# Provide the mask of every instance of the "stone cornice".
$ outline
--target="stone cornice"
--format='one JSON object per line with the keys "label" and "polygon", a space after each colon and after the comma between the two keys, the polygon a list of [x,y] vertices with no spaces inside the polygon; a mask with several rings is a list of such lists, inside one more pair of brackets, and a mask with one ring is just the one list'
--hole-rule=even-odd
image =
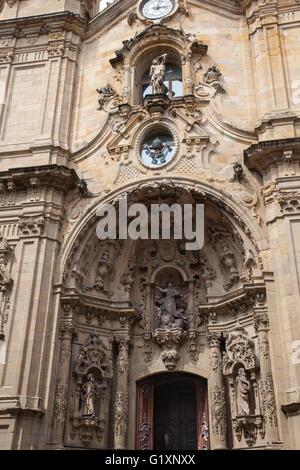
{"label": "stone cornice", "polygon": [[77,15],[68,11],[64,12],[52,13],[21,18],[15,18],[0,21],[0,37],[21,37],[26,34],[26,31],[38,28],[41,34],[46,34],[52,31],[59,31],[63,30],[72,31],[83,37],[87,27],[88,21]]}
{"label": "stone cornice", "polygon": [[290,151],[294,152],[293,158],[296,160],[300,160],[300,138],[290,138],[288,139],[281,139],[275,140],[263,141],[257,144],[254,144],[244,151],[244,164],[251,170],[256,170],[259,172],[266,170],[270,165],[275,165],[279,162],[284,162],[284,152]]}
{"label": "stone cornice", "polygon": [[63,191],[67,191],[75,188],[79,182],[79,179],[75,171],[64,166],[60,166],[53,164],[55,165],[47,165],[32,167],[28,167],[11,169],[6,171],[0,172],[0,183],[4,183],[13,182],[14,190],[23,190],[31,187],[33,178],[37,180],[39,186],[50,187]]}

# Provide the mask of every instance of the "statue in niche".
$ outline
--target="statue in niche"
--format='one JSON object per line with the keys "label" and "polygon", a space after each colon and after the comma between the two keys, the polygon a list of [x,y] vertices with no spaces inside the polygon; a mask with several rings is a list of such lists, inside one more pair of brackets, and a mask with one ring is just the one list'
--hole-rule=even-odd
{"label": "statue in niche", "polygon": [[160,291],[160,295],[155,297],[155,303],[158,307],[157,314],[157,318],[159,322],[159,328],[164,329],[168,329],[177,328],[186,329],[186,324],[187,318],[184,314],[186,307],[186,302],[185,295],[179,291],[179,289],[173,286],[171,282],[169,282],[166,288],[156,287]]}
{"label": "statue in niche", "polygon": [[221,93],[225,93],[225,90],[219,78],[223,75],[222,74],[219,69],[215,66],[211,66],[208,70],[203,76],[203,82],[207,84],[216,89],[217,92]]}
{"label": "statue in niche", "polygon": [[95,401],[98,395],[98,384],[97,384],[93,374],[88,374],[87,380],[83,385],[80,392],[81,396],[81,410],[82,416],[87,417],[95,417]]}
{"label": "statue in niche", "polygon": [[165,94],[166,92],[166,88],[164,84],[165,77],[166,63],[167,54],[164,54],[154,59],[151,66],[149,75],[150,75],[152,90],[153,95],[157,94]]}
{"label": "statue in niche", "polygon": [[250,414],[249,399],[250,382],[247,378],[245,368],[239,368],[237,376],[235,380],[236,388],[237,416],[248,415]]}
{"label": "statue in niche", "polygon": [[95,289],[109,296],[110,296],[110,292],[108,290],[106,286],[108,275],[109,275],[112,268],[112,260],[110,259],[108,250],[106,250],[102,255],[98,263],[97,273],[97,277],[94,286]]}

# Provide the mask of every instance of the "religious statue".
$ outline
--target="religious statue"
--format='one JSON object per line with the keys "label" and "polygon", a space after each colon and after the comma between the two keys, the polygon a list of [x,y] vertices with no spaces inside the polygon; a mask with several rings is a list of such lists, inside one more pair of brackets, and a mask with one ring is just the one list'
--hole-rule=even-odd
{"label": "religious statue", "polygon": [[115,95],[116,92],[115,91],[113,87],[109,84],[107,84],[107,85],[99,89],[96,89],[96,90],[99,95],[98,101],[99,105],[99,110],[103,109],[103,106],[106,101],[110,98]]}
{"label": "religious statue", "polygon": [[165,94],[166,92],[166,88],[164,84],[165,77],[166,63],[167,54],[158,57],[153,60],[150,70],[150,76],[152,88],[152,92],[154,95],[157,94]]}
{"label": "religious statue", "polygon": [[225,93],[225,90],[219,78],[223,75],[222,74],[219,69],[215,66],[211,66],[208,70],[203,76],[203,82],[211,86],[216,89],[217,92],[221,93]]}
{"label": "religious statue", "polygon": [[250,415],[249,398],[250,382],[247,378],[245,369],[241,367],[238,371],[238,374],[235,380],[236,386],[236,391],[237,413],[238,416],[245,415]]}
{"label": "religious statue", "polygon": [[81,389],[81,410],[82,416],[86,417],[86,416],[95,418],[95,401],[97,397],[98,393],[98,386],[95,379],[93,374],[88,374],[87,380],[83,385]]}
{"label": "religious statue", "polygon": [[112,261],[110,258],[108,250],[105,250],[100,259],[98,263],[97,272],[97,276],[94,284],[94,288],[99,291],[109,296],[111,294],[110,293],[107,288],[107,279],[110,272],[112,268]]}
{"label": "religious statue", "polygon": [[176,328],[180,328],[184,329],[187,318],[184,314],[186,304],[185,300],[185,296],[175,287],[169,282],[166,288],[157,287],[161,294],[160,296],[156,296],[155,302],[158,307],[158,312],[157,317],[159,321],[159,328],[166,329]]}

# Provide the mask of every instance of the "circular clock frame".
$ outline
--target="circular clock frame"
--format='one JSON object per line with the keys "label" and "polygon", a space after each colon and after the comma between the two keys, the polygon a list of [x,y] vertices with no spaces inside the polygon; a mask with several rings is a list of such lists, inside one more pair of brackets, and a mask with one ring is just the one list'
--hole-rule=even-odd
{"label": "circular clock frame", "polygon": [[[142,0],[138,8],[141,17],[149,21],[157,21],[167,17],[171,15],[175,12],[177,4],[177,0]],[[151,9],[149,9],[149,13],[147,15],[145,7],[149,6],[149,7],[157,5],[158,7],[160,2],[162,3],[162,8],[164,3],[166,4],[166,7],[169,6],[171,7],[167,10],[163,8],[160,13],[158,10],[157,16],[153,14],[151,17]]]}

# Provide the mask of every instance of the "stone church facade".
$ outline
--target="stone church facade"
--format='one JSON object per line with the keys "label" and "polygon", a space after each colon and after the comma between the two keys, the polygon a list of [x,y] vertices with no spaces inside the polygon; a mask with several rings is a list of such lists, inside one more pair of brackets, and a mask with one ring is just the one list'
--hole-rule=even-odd
{"label": "stone church facade", "polygon": [[[99,0],[0,0],[0,80],[1,106],[0,133],[0,324],[0,449],[300,449],[300,43],[300,0],[115,0],[99,11]],[[202,250],[188,251],[183,240],[99,239],[96,232],[99,209],[109,203],[118,213],[121,200],[131,204],[203,204],[205,208],[205,242]]]}

